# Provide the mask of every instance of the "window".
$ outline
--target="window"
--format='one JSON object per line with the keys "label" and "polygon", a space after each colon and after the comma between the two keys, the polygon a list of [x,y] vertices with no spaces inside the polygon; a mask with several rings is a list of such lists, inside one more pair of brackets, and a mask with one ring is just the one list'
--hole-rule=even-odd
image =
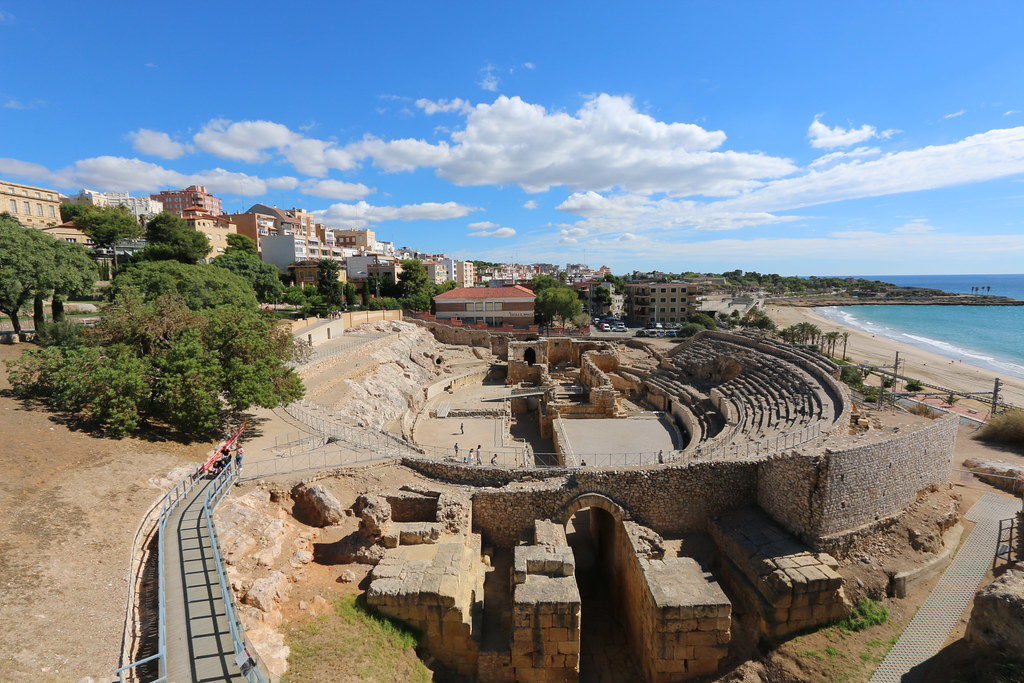
{"label": "window", "polygon": [[39,191],[35,192],[35,197],[38,198],[42,198],[42,195]]}
{"label": "window", "polygon": [[30,215],[31,215],[31,208],[30,203],[26,201],[27,202],[23,202],[23,213]]}
{"label": "window", "polygon": [[40,217],[44,216],[43,215],[43,208],[42,204],[37,203],[36,208],[36,215]]}
{"label": "window", "polygon": [[17,206],[17,201],[12,199],[10,200],[9,201],[9,207],[11,212],[14,213],[18,213]]}

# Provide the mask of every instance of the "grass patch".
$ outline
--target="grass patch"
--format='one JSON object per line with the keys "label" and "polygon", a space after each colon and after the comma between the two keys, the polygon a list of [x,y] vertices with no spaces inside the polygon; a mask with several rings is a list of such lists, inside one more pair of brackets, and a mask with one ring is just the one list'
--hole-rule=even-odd
{"label": "grass patch", "polygon": [[837,622],[836,625],[839,629],[854,632],[859,632],[873,626],[882,624],[889,620],[889,611],[885,606],[875,600],[867,599],[861,599],[854,607],[850,615],[844,619]]}
{"label": "grass patch", "polygon": [[418,643],[417,635],[405,626],[372,611],[365,605],[361,596],[347,595],[335,600],[333,612],[307,621],[290,632],[285,640],[291,649],[286,681],[379,680],[430,681],[433,674],[416,656],[414,651]]}
{"label": "grass patch", "polygon": [[810,657],[816,659],[820,661],[824,661],[825,657],[823,654],[815,650],[807,650],[801,653],[802,656]]}
{"label": "grass patch", "polygon": [[831,657],[842,656],[840,652],[834,646],[830,645],[825,648],[825,654]]}

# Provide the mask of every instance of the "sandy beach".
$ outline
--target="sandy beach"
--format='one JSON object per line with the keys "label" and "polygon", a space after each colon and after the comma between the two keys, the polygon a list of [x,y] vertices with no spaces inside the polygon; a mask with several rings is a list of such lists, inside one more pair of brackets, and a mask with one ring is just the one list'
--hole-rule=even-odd
{"label": "sandy beach", "polygon": [[[843,325],[819,315],[809,308],[782,306],[768,306],[767,312],[780,328],[803,322],[810,322],[816,325],[824,332],[837,331],[850,333],[847,348],[847,358],[857,362],[892,365],[897,350],[900,354],[904,375],[937,385],[965,391],[991,391],[994,380],[997,376],[1003,381],[1001,391],[1005,401],[1024,407],[1024,379],[1006,375],[1000,375],[990,370],[958,361],[852,327]],[[841,356],[842,346],[842,340],[837,346],[837,354]]]}

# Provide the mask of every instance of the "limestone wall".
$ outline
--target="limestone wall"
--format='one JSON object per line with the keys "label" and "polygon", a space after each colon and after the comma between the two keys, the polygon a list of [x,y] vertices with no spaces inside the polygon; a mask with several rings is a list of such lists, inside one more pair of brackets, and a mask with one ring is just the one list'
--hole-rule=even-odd
{"label": "limestone wall", "polygon": [[613,546],[608,549],[619,614],[623,616],[626,633],[648,681],[667,681],[710,674],[717,670],[720,660],[726,655],[731,636],[731,603],[715,581],[702,571],[693,558],[664,557],[659,538],[651,538],[650,530],[627,520],[619,526],[617,533],[605,534]]}
{"label": "limestone wall", "polygon": [[748,505],[756,499],[757,462],[718,461],[692,464],[682,467],[668,465],[655,468],[635,468],[616,470],[578,469],[537,482],[529,482],[523,472],[479,467],[474,470],[453,464],[410,465],[420,470],[438,475],[445,473],[455,475],[449,481],[494,485],[511,474],[519,483],[501,488],[482,488],[473,493],[474,531],[481,533],[488,545],[513,546],[532,528],[534,518],[562,520],[570,502],[584,493],[600,493],[615,501],[632,515],[632,519],[664,535],[704,529],[708,516]]}
{"label": "limestone wall", "polygon": [[833,547],[835,538],[899,513],[924,489],[947,482],[951,473],[953,449],[958,422],[957,416],[949,416],[885,440],[841,451],[833,451],[817,457],[797,455],[777,456],[762,462],[758,467],[757,503],[788,529],[817,548]]}
{"label": "limestone wall", "polygon": [[578,676],[580,647],[581,601],[575,578],[575,558],[567,543],[563,526],[538,521],[535,530],[535,544],[515,547],[513,574],[513,598],[511,658],[515,680],[527,683],[572,680]]}
{"label": "limestone wall", "polygon": [[829,453],[826,458],[827,465],[816,512],[819,518],[813,532],[818,536],[828,536],[880,520],[901,510],[916,498],[917,493],[931,486],[947,483],[951,472],[953,451],[958,424],[957,416],[950,416],[932,422],[924,427],[887,440],[839,452]]}

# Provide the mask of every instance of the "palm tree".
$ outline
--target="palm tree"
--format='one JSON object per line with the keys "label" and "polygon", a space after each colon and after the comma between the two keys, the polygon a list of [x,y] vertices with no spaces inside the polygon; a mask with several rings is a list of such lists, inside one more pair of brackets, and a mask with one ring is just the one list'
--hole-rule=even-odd
{"label": "palm tree", "polygon": [[840,337],[840,333],[836,331],[831,331],[823,335],[823,336],[828,346],[829,351],[828,356],[834,356],[835,348],[837,342]]}
{"label": "palm tree", "polygon": [[847,345],[850,333],[844,331],[841,335],[844,343],[843,352],[843,360],[845,361],[847,358],[846,352],[847,350]]}

